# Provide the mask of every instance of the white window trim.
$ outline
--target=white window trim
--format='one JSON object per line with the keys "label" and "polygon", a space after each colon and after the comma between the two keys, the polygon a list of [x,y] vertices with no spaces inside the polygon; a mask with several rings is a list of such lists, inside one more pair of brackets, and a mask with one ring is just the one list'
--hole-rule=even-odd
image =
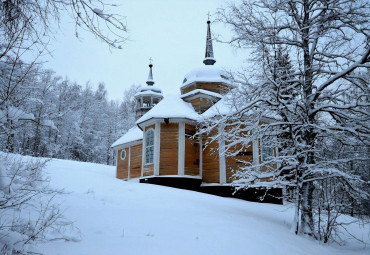
{"label": "white window trim", "polygon": [[259,145],[258,140],[253,140],[252,144],[253,148],[253,163],[254,165],[258,165],[260,164],[259,153]]}
{"label": "white window trim", "polygon": [[[145,148],[146,138],[144,133],[142,143],[142,157],[141,172],[141,176],[142,178],[144,173],[145,159]],[[143,133],[145,131],[145,127],[144,129]]]}
{"label": "white window trim", "polygon": [[185,155],[185,123],[183,122],[179,122],[178,131],[179,132],[178,135],[178,175],[183,176],[184,174]]}
{"label": "white window trim", "polygon": [[225,149],[225,141],[223,133],[224,129],[223,125],[219,125],[218,130],[219,134],[220,134],[218,143],[219,147],[219,172],[219,178],[220,184],[226,184],[226,168]]}
{"label": "white window trim", "polygon": [[[155,136],[155,130],[153,128],[149,128],[149,129],[145,131],[145,135],[143,136],[145,136],[144,151],[144,164],[145,166],[149,165],[153,165],[155,160],[154,158],[155,150],[155,143],[156,145]],[[146,162],[146,148],[147,150],[146,140],[147,134],[149,131],[153,131],[153,145],[149,146],[152,147],[153,147],[153,162],[149,163]]]}
{"label": "white window trim", "polygon": [[[264,144],[263,140],[264,141],[263,137],[261,140],[260,138],[260,162],[262,162],[262,163],[266,161],[269,161],[267,160],[263,160],[263,155],[264,157],[263,152]],[[275,148],[270,148],[272,153],[272,157],[274,157],[275,153]]]}
{"label": "white window trim", "polygon": [[115,160],[116,166],[118,169],[118,157],[119,159],[118,149],[117,151],[116,157]]}
{"label": "white window trim", "polygon": [[[278,147],[275,147],[274,150],[275,155],[274,153],[275,158],[276,157],[279,157],[279,151]],[[280,160],[278,164],[277,162],[277,167],[280,168],[281,166]]]}
{"label": "white window trim", "polygon": [[203,171],[203,147],[202,134],[200,134],[199,137],[199,148],[200,146],[199,151],[200,149],[199,154],[199,173],[200,177],[202,177]]}
{"label": "white window trim", "polygon": [[129,148],[128,154],[129,152],[128,159],[128,179],[130,179],[130,174],[131,160],[131,145]]}

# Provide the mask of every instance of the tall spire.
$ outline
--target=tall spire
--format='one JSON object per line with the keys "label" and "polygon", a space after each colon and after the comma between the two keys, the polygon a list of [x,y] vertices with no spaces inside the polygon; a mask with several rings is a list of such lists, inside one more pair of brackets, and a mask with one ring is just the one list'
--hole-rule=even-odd
{"label": "tall spire", "polygon": [[208,12],[207,28],[207,32],[206,45],[205,59],[203,61],[204,64],[207,65],[213,65],[216,61],[214,58],[213,47],[211,35],[210,23],[211,23],[209,19],[210,15]]}
{"label": "tall spire", "polygon": [[150,58],[149,61],[150,61],[149,65],[149,69],[150,68],[147,82],[146,82],[148,86],[153,86],[155,82],[154,82],[153,78],[152,69],[153,65],[152,62],[152,58]]}

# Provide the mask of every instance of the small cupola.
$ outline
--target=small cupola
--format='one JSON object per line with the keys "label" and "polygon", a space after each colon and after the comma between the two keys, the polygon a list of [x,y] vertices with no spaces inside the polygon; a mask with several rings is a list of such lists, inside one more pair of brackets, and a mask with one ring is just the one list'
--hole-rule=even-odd
{"label": "small cupola", "polygon": [[148,78],[146,82],[147,86],[140,88],[138,92],[134,95],[136,102],[136,120],[137,120],[151,109],[163,99],[163,96],[162,91],[160,88],[153,86],[155,83],[153,78],[153,74],[152,69],[153,68],[152,59],[150,58],[149,68],[149,73]]}

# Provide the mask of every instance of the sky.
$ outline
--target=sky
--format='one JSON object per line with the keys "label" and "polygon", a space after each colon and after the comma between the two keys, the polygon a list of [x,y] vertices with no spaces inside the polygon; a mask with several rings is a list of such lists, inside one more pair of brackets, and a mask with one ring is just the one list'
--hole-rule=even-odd
{"label": "sky", "polygon": [[[122,98],[124,91],[134,84],[145,85],[149,70],[149,58],[153,58],[153,74],[156,86],[161,88],[164,94],[179,94],[179,88],[186,74],[192,69],[203,65],[202,61],[205,53],[207,21],[207,12],[214,14],[218,8],[225,5],[229,0],[124,0],[118,1],[120,5],[115,12],[125,16],[129,32],[129,40],[123,45],[123,49],[112,49],[88,33],[79,31],[80,39],[75,38],[73,19],[63,18],[58,31],[49,47],[52,51],[52,56],[44,56],[45,67],[53,69],[59,75],[66,77],[83,85],[90,81],[94,89],[100,81],[105,83],[109,98],[114,100]],[[236,69],[242,65],[245,58],[245,51],[233,49],[229,44],[214,41],[213,45],[216,65],[227,70]],[[212,35],[224,40],[230,37],[230,31],[224,24],[215,22],[211,24]],[[211,15],[211,21],[215,20],[215,15]]]}

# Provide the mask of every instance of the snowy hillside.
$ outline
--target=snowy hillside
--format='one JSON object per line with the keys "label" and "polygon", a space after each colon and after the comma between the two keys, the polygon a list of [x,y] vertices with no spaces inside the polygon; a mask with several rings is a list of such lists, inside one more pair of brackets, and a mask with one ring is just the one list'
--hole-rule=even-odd
{"label": "snowy hillside", "polygon": [[[62,202],[65,209],[65,216],[74,223],[81,233],[81,242],[70,242],[58,241],[39,245],[38,252],[46,254],[162,254],[276,254],[369,254],[370,248],[365,248],[360,244],[350,240],[345,247],[323,245],[304,237],[294,235],[289,229],[289,224],[292,220],[293,210],[286,206],[255,203],[229,198],[225,198],[194,192],[152,185],[121,181],[115,178],[115,167],[86,163],[62,160],[53,160],[48,163],[46,170],[51,179],[51,187],[64,188],[70,193],[63,196]],[[355,231],[369,241],[369,227],[359,228]]]}

